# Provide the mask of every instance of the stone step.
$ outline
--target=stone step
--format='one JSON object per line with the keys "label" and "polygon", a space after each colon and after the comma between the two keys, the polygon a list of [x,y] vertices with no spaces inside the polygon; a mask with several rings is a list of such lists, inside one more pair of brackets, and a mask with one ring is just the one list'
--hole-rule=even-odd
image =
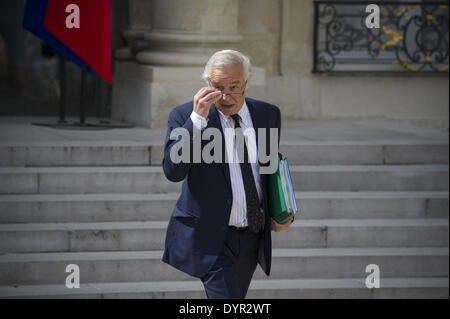
{"label": "stone step", "polygon": [[[281,299],[286,298],[290,299],[305,298],[321,299],[340,298],[381,298],[385,299],[410,298],[441,298],[449,299],[449,285],[448,276],[439,278],[388,278],[380,280],[380,288],[368,289],[365,284],[365,278],[319,279],[276,279],[252,280],[247,298]],[[68,289],[64,284],[52,285],[5,286],[0,286],[0,298],[138,298],[159,299],[163,298],[184,299],[206,298],[202,284],[199,280],[186,281],[139,282],[113,283],[89,283],[81,284],[79,288]]]}
{"label": "stone step", "polygon": [[[160,261],[163,251],[114,251],[110,252],[52,253],[8,254],[0,256],[0,285],[16,285],[63,284],[68,274],[65,271],[67,265],[74,264],[79,265],[81,282],[97,283],[102,282],[120,282],[188,280],[193,278]],[[381,278],[400,277],[448,277],[449,255],[448,247],[442,248],[342,248],[298,249],[273,249],[272,271],[270,278],[275,279],[298,278],[349,278],[366,276],[366,265],[373,264],[379,265]],[[253,279],[262,279],[266,277],[259,266]]]}
{"label": "stone step", "polygon": [[[37,194],[110,193],[162,193],[180,191],[182,182],[172,183],[166,179],[161,167],[1,167],[0,172],[0,194]],[[448,190],[449,182],[449,165],[406,165],[390,166],[386,165],[374,166],[298,166],[292,165],[291,172],[295,191],[406,191],[419,190],[423,191],[440,190]]]}
{"label": "stone step", "polygon": [[448,165],[397,165],[390,166],[386,165],[376,166],[345,166],[336,165],[332,166],[291,166],[291,172],[295,191],[364,191],[362,190],[383,191],[438,190],[448,190],[449,182],[449,178]]}
{"label": "stone step", "polygon": [[[288,231],[273,234],[273,248],[321,248],[374,247],[447,247],[449,240],[449,219],[371,219],[367,220],[325,219],[307,220],[297,219]],[[0,224],[0,253],[15,252],[65,252],[135,250],[163,250],[167,221],[156,222],[116,222],[92,223]]]}
{"label": "stone step", "polygon": [[296,220],[292,226],[291,231],[286,231],[272,234],[273,247],[278,248],[315,248],[334,247],[338,248],[353,247],[444,247],[448,246],[448,219],[368,219],[364,220],[346,219],[321,219],[316,220]]}
{"label": "stone step", "polygon": [[19,167],[0,168],[0,193],[5,194],[28,194],[39,193],[44,194],[49,193],[62,194],[81,193],[85,194],[94,193],[163,193],[177,191],[181,191],[181,183],[172,183],[166,179],[161,167],[134,167]]}
{"label": "stone step", "polygon": [[[2,155],[0,159],[0,166],[131,166],[147,166],[152,164],[152,146],[147,143],[137,142],[112,142],[108,143],[103,141],[100,143],[91,142],[87,143],[65,141],[58,143],[52,143],[28,144],[22,145],[17,143],[9,146],[0,145],[0,151]],[[161,162],[157,163],[153,160],[153,165],[161,165]]]}
{"label": "stone step", "polygon": [[374,140],[372,141],[300,141],[296,142],[280,143],[280,151],[288,160],[292,165],[380,165],[384,164],[388,165],[411,164],[444,164],[449,162],[449,144],[445,142],[401,141],[386,141]]}
{"label": "stone step", "polygon": [[[165,194],[37,194],[15,195],[0,195],[0,224],[9,223],[44,223],[89,222],[136,221],[168,220],[180,193],[172,192]],[[310,219],[393,218],[449,218],[449,193],[444,191],[376,192],[296,192],[297,203],[300,209],[299,218]]]}
{"label": "stone step", "polygon": [[[290,160],[291,164],[302,165],[371,165],[394,164],[445,164],[449,162],[449,146],[448,141],[402,140],[338,141],[280,141],[280,152]],[[152,142],[124,141],[103,141],[99,142],[89,141],[72,141],[68,140],[59,142],[23,143],[18,142],[0,145],[0,166],[126,166],[153,165],[160,166],[163,158],[163,139]]]}

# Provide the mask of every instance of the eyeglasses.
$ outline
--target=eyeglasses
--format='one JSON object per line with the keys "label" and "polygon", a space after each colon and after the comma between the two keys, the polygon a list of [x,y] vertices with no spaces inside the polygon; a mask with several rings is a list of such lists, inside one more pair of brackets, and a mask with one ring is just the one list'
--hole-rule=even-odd
{"label": "eyeglasses", "polygon": [[244,94],[247,81],[245,81],[244,86],[244,90],[243,88],[241,92],[241,88],[237,86],[234,88],[232,88],[230,93],[224,93],[224,89],[220,89],[213,86],[211,84],[210,80],[208,80],[208,85],[218,90],[224,95],[234,98],[242,96]]}

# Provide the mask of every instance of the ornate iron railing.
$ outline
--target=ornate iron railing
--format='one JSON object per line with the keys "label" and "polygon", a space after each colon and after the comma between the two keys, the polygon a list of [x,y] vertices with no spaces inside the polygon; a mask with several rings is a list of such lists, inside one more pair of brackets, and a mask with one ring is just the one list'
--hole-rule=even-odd
{"label": "ornate iron railing", "polygon": [[[414,1],[314,1],[315,10],[314,19],[314,60],[313,73],[365,73],[370,72],[414,74],[421,74],[428,73],[435,74],[442,73],[448,75],[449,67],[449,1],[430,1],[422,2]],[[366,8],[370,3],[378,5],[379,11],[379,28],[367,28],[366,19],[371,13],[366,12]]]}

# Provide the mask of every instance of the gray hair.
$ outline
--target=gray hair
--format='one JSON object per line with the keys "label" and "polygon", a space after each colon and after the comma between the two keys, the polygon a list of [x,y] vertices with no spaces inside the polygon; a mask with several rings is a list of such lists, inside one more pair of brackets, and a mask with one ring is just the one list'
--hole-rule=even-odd
{"label": "gray hair", "polygon": [[237,65],[242,66],[244,73],[244,77],[246,82],[248,86],[251,75],[251,65],[249,57],[245,55],[238,51],[232,50],[222,50],[213,54],[208,61],[206,65],[202,75],[202,79],[206,81],[209,85],[211,70],[214,68],[229,65]]}

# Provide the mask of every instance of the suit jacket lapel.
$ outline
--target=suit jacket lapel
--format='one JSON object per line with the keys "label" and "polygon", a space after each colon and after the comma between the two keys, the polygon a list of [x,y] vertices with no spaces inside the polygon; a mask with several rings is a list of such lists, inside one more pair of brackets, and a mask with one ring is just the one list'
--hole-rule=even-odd
{"label": "suit jacket lapel", "polygon": [[261,125],[261,121],[260,117],[257,113],[256,110],[256,106],[247,99],[246,98],[246,103],[248,107],[249,112],[252,120],[253,127],[255,131],[256,139],[256,144],[258,147],[258,128],[262,127]]}
{"label": "suit jacket lapel", "polygon": [[[265,131],[266,137],[266,154],[268,154],[268,148],[270,144],[269,143],[268,136],[269,128],[267,127],[267,123],[265,123],[263,116],[264,114],[260,112],[257,112],[257,106],[253,103],[246,99],[246,101],[251,117],[256,137],[256,143],[258,150],[259,148],[259,134],[258,129],[260,128],[264,128],[267,130]],[[259,165],[262,166],[266,166],[269,164],[267,163],[265,164],[261,163],[260,159],[258,158]]]}

